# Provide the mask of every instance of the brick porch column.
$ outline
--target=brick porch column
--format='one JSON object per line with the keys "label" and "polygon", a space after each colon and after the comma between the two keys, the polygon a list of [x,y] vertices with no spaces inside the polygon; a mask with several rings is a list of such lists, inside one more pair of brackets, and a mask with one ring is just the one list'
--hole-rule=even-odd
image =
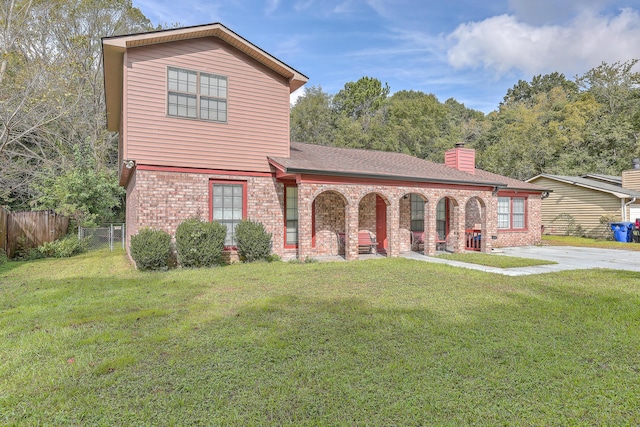
{"label": "brick porch column", "polygon": [[454,237],[455,241],[454,246],[454,253],[460,253],[465,251],[466,244],[465,233],[465,217],[466,213],[465,206],[461,204],[453,207],[453,219],[452,230],[454,233]]}
{"label": "brick porch column", "polygon": [[346,218],[345,243],[345,260],[358,260],[358,237],[359,215],[359,205],[356,203],[350,202],[345,210]]}
{"label": "brick porch column", "polygon": [[483,210],[484,220],[482,226],[482,250],[488,253],[492,251],[494,240],[493,242],[492,236],[497,236],[497,213],[498,197],[487,197],[485,200],[486,205]]}
{"label": "brick porch column", "polygon": [[480,208],[481,216],[481,252],[490,253],[492,250],[492,244],[493,242],[491,238],[491,233],[489,232],[487,218],[488,210],[487,205],[483,203]]}
{"label": "brick porch column", "polygon": [[397,197],[390,197],[390,205],[387,205],[386,213],[387,217],[387,231],[389,251],[388,256],[391,257],[398,257],[400,252],[400,205]]}
{"label": "brick porch column", "polygon": [[424,242],[424,254],[430,256],[435,256],[436,252],[436,238],[437,234],[436,229],[436,212],[437,202],[430,201],[425,203],[424,216],[424,229],[425,233]]}
{"label": "brick porch column", "polygon": [[308,185],[302,184],[298,184],[298,259],[303,260],[312,255],[312,198],[311,189]]}

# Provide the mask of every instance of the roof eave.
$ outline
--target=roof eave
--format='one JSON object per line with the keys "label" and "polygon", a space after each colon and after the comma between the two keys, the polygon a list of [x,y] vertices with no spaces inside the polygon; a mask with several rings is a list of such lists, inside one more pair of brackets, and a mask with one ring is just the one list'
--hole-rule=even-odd
{"label": "roof eave", "polygon": [[322,176],[337,176],[353,178],[376,179],[380,179],[392,181],[410,181],[430,183],[461,185],[467,185],[481,187],[496,187],[500,189],[504,189],[507,188],[507,184],[495,182],[487,182],[452,180],[432,178],[416,177],[401,176],[378,174],[368,174],[334,171],[319,170],[299,168],[291,168],[280,166],[286,174],[302,174]]}
{"label": "roof eave", "polygon": [[103,44],[102,48],[104,75],[104,84],[107,120],[107,130],[114,132],[118,132],[120,128],[121,111],[123,90],[123,78],[124,48],[117,46]]}
{"label": "roof eave", "polygon": [[632,194],[609,190],[583,184],[573,180],[562,179],[557,176],[549,175],[545,174],[541,174],[526,181],[528,182],[537,178],[541,177],[581,187],[610,194],[621,199],[640,197]]}

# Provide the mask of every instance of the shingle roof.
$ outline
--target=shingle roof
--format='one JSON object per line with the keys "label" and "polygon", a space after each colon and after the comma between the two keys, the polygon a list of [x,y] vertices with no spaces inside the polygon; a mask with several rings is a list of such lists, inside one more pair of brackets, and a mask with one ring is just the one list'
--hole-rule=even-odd
{"label": "shingle roof", "polygon": [[555,180],[596,190],[609,193],[621,198],[635,197],[640,199],[640,192],[623,188],[619,186],[591,179],[575,176],[567,176],[544,174],[539,175],[529,180],[532,181],[541,177]]}
{"label": "shingle roof", "polygon": [[431,182],[461,184],[481,186],[497,186],[503,188],[538,191],[546,191],[539,186],[477,169],[475,175],[468,173],[440,164],[420,159],[406,154],[362,149],[344,148],[292,142],[291,144],[290,157],[269,157],[270,161],[281,168],[286,173],[294,174],[298,173],[352,177],[359,177],[422,182]]}
{"label": "shingle roof", "polygon": [[600,174],[584,174],[586,175],[582,175],[582,178],[594,179],[610,183],[618,186],[622,186],[622,178],[621,176],[617,176]]}

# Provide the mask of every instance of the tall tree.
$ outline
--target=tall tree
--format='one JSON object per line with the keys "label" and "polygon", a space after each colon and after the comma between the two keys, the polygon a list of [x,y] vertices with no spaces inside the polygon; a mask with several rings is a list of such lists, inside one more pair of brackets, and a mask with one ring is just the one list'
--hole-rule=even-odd
{"label": "tall tree", "polygon": [[563,73],[553,72],[545,75],[537,75],[533,77],[531,82],[520,80],[511,88],[507,92],[501,105],[506,105],[521,102],[533,102],[534,97],[539,94],[546,93],[557,87],[562,88],[569,98],[578,94],[578,85],[574,82],[566,79]]}
{"label": "tall tree", "polygon": [[92,158],[98,171],[114,168],[117,146],[114,136],[105,130],[104,100],[100,37],[104,36],[141,31],[152,29],[149,21],[127,0],[10,0],[0,9],[3,32],[1,42],[6,61],[0,84],[0,202],[17,208],[37,207],[39,198],[47,187],[38,184],[77,166],[74,153],[80,145]]}
{"label": "tall tree", "polygon": [[354,120],[367,116],[374,116],[378,110],[382,107],[391,89],[386,82],[383,86],[379,79],[364,76],[355,82],[349,82],[333,97],[333,106],[336,112],[346,116]]}
{"label": "tall tree", "polygon": [[291,138],[293,141],[306,142],[324,145],[332,145],[334,137],[335,114],[331,107],[332,96],[323,91],[321,87],[312,86],[305,89],[304,93],[291,108],[290,126],[291,130]]}

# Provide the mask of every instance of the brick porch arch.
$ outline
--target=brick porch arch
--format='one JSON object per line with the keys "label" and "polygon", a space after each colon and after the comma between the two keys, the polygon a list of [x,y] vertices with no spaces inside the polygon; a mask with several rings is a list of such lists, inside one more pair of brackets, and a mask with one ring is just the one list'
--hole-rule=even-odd
{"label": "brick porch arch", "polygon": [[465,230],[475,230],[479,224],[480,235],[485,238],[480,237],[481,246],[480,249],[481,252],[491,252],[492,247],[492,243],[487,225],[487,210],[488,210],[486,202],[480,196],[470,196],[465,203]]}
{"label": "brick porch arch", "polygon": [[443,234],[444,240],[446,241],[445,246],[446,250],[456,253],[464,251],[464,207],[452,193],[441,193],[438,198],[434,198],[435,202],[429,205],[429,213],[428,217],[430,234],[428,236],[428,242],[425,238],[425,253],[429,255],[434,255],[439,241],[443,241],[438,235],[438,206],[443,199],[445,219]]}
{"label": "brick porch arch", "polygon": [[398,237],[399,251],[404,252],[411,251],[412,234],[412,229],[411,225],[412,221],[411,194],[416,195],[424,202],[423,213],[423,218],[424,238],[426,239],[429,233],[433,233],[433,230],[428,230],[428,219],[429,211],[427,207],[429,204],[429,198],[421,189],[415,188],[402,193],[398,199],[399,209],[399,224]]}
{"label": "brick porch arch", "polygon": [[347,207],[349,203],[343,193],[336,189],[324,189],[312,194],[312,248],[313,256],[334,255],[340,255],[340,246],[338,238],[338,233],[345,233],[347,226]]}

